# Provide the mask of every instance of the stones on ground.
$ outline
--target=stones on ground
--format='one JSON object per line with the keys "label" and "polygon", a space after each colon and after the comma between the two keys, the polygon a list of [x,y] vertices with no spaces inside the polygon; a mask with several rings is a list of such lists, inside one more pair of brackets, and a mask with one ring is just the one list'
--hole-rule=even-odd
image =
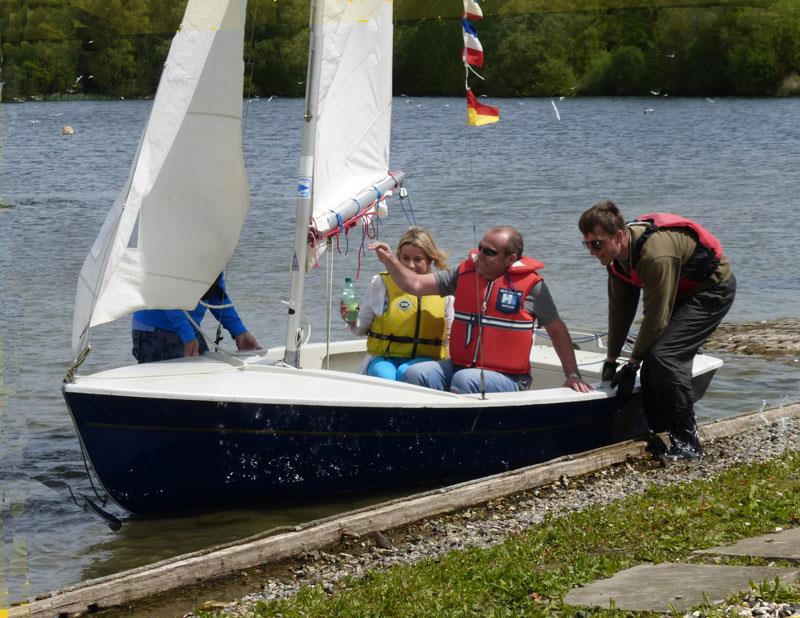
{"label": "stones on ground", "polygon": [[392,549],[394,546],[390,538],[384,533],[380,531],[376,531],[373,535],[375,539],[376,546],[382,549]]}
{"label": "stones on ground", "polygon": [[[726,615],[735,616],[742,618],[764,617],[765,618],[796,618],[800,617],[800,604],[795,604],[772,602],[762,599],[751,593],[744,596],[740,603],[734,606],[729,607]],[[686,617],[699,618],[704,615],[697,611],[686,615]]]}

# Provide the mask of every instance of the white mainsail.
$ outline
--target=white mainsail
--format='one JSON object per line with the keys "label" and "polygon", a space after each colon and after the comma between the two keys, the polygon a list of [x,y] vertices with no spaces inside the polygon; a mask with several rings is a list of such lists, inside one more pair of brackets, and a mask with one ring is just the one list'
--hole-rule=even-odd
{"label": "white mainsail", "polygon": [[325,248],[324,235],[368,208],[380,195],[396,186],[395,180],[388,172],[392,93],[392,0],[320,0],[312,3],[310,52],[306,93],[306,109],[298,188],[294,250],[291,268],[292,278],[284,363],[299,367],[299,349],[303,336],[301,321],[305,272]]}
{"label": "white mainsail", "polygon": [[150,115],[126,184],[114,204],[82,268],[77,288],[73,324],[73,352],[76,356],[84,345],[89,327],[114,320],[140,308],[193,308],[234,252],[249,205],[249,194],[242,149],[243,49],[246,0],[189,0],[180,29],[173,40]]}
{"label": "white mainsail", "polygon": [[[331,211],[340,213],[345,219],[358,213],[353,200],[364,190],[390,180],[385,188],[394,187],[394,181],[388,177],[392,95],[392,46],[393,32],[391,0],[362,0],[358,2],[343,0],[326,0],[322,28],[322,48],[319,52],[319,84],[315,106],[317,120],[313,180],[313,220],[316,231],[324,232],[336,226],[337,218]],[[376,191],[371,191],[372,201]]]}

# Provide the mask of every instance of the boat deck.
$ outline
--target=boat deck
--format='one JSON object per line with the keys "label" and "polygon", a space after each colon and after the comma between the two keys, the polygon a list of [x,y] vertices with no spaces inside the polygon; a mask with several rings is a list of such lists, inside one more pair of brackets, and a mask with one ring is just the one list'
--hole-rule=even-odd
{"label": "boat deck", "polygon": [[[605,355],[601,347],[574,350],[579,367],[586,380],[598,388],[593,393],[579,393],[563,387],[564,375],[555,350],[545,341],[535,344],[532,353],[532,388],[528,391],[479,395],[460,395],[367,376],[360,373],[365,353],[365,340],[350,340],[329,344],[311,344],[305,347],[301,359],[302,371],[282,364],[283,348],[273,348],[261,354],[229,354],[210,352],[203,356],[117,368],[78,378],[67,388],[72,392],[159,398],[228,402],[269,402],[273,404],[306,404],[311,402],[327,406],[402,407],[503,406],[512,403],[535,403],[562,402],[590,398],[606,399],[611,391],[600,387],[600,374]],[[703,373],[722,364],[718,359],[699,355],[695,361],[695,373]]]}

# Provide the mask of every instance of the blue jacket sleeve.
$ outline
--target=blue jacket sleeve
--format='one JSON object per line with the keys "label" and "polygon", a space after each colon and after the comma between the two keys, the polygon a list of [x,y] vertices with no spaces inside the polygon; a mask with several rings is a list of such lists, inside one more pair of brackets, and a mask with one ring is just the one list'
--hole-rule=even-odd
{"label": "blue jacket sleeve", "polygon": [[191,323],[186,316],[183,310],[164,310],[165,316],[171,325],[171,329],[178,334],[184,344],[188,343],[198,337]]}
{"label": "blue jacket sleeve", "polygon": [[212,304],[231,305],[222,309],[211,309],[212,313],[215,317],[230,334],[234,338],[248,330],[239,316],[228,295],[225,287],[224,272],[220,277],[219,284],[224,293],[222,301],[218,303],[209,303]]}

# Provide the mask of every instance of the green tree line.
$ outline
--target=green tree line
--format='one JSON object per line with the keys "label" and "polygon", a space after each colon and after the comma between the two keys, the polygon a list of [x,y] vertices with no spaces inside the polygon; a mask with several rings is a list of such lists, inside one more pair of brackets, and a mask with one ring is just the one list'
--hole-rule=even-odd
{"label": "green tree line", "polygon": [[[494,96],[612,95],[645,95],[651,91],[686,96],[767,96],[800,94],[800,1],[794,0],[484,0],[484,19],[475,23],[485,54],[484,81],[476,87]],[[0,0],[0,81],[6,81],[2,99],[69,96],[145,98],[154,94],[171,38],[180,24],[186,0]],[[462,42],[460,18],[461,0],[395,0],[394,92],[412,95],[458,95],[464,91],[464,70],[460,60]],[[308,0],[249,0],[247,17],[245,95],[301,96],[307,68]]]}

